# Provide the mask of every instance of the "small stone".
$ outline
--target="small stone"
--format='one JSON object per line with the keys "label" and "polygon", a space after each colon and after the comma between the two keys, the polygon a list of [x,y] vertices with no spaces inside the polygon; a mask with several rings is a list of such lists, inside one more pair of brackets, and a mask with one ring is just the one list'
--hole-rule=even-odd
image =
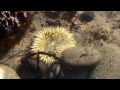
{"label": "small stone", "polygon": [[0,65],[0,79],[20,79],[20,78],[16,72],[11,68],[5,65],[1,64]]}

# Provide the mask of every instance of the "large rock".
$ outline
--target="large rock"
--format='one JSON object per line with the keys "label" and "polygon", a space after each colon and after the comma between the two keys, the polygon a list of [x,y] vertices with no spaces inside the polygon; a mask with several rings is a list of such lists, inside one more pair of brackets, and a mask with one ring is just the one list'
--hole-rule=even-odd
{"label": "large rock", "polygon": [[76,47],[78,46],[67,49],[63,52],[63,61],[67,64],[74,67],[74,66],[77,67],[77,66],[80,67],[78,66],[82,67],[86,67],[90,66],[95,65],[100,62],[100,54],[95,48],[91,47]]}
{"label": "large rock", "polygon": [[102,59],[101,57],[102,60],[95,68],[92,72],[90,78],[91,79],[120,79],[120,47],[117,46],[112,44],[106,44],[102,46],[100,50],[102,55]]}
{"label": "large rock", "polygon": [[5,65],[1,64],[0,65],[0,79],[20,79],[20,78],[15,71],[11,68]]}
{"label": "large rock", "polygon": [[68,69],[63,72],[65,73],[67,77],[65,78],[70,79],[85,79],[89,77],[89,74],[92,68],[93,68],[99,63],[101,59],[100,58],[101,56],[98,50],[97,50],[93,47],[76,47],[78,46],[67,49],[63,52],[63,61],[65,65],[65,67],[66,65]]}

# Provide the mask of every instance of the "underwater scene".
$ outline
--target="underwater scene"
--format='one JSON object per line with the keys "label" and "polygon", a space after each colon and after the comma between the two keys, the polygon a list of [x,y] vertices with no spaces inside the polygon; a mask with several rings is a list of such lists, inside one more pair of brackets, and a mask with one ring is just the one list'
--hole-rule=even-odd
{"label": "underwater scene", "polygon": [[120,11],[0,11],[0,79],[120,79]]}

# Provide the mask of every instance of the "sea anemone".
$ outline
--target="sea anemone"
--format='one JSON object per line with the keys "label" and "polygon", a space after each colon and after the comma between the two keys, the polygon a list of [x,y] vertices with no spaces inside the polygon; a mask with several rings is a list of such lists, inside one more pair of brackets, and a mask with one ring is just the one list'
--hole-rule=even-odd
{"label": "sea anemone", "polygon": [[[72,47],[76,45],[76,42],[72,34],[71,32],[70,34],[69,30],[68,32],[66,28],[60,27],[44,27],[43,30],[40,31],[39,29],[35,34],[35,37],[33,38],[32,43],[30,47],[31,47],[31,51],[35,53],[40,52],[44,52],[54,54],[58,57],[61,57],[62,56],[62,52],[66,49]],[[57,61],[54,58],[46,55],[40,54],[40,60],[47,64],[47,65],[51,65],[54,61]]]}

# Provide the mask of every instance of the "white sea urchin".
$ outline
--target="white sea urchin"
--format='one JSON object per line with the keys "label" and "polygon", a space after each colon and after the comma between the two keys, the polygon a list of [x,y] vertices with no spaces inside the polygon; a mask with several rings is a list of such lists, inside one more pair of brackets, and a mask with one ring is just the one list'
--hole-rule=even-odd
{"label": "white sea urchin", "polygon": [[[44,27],[43,30],[39,31],[38,30],[35,34],[35,37],[32,42],[31,47],[31,51],[35,53],[39,52],[37,51],[42,52],[51,53],[56,55],[57,57],[61,57],[63,51],[68,48],[72,47],[76,45],[76,42],[72,34],[73,33],[71,33],[66,29],[62,27]],[[40,54],[40,60],[41,60],[47,64],[49,65],[50,64],[54,62],[55,60],[54,58],[49,56]]]}

